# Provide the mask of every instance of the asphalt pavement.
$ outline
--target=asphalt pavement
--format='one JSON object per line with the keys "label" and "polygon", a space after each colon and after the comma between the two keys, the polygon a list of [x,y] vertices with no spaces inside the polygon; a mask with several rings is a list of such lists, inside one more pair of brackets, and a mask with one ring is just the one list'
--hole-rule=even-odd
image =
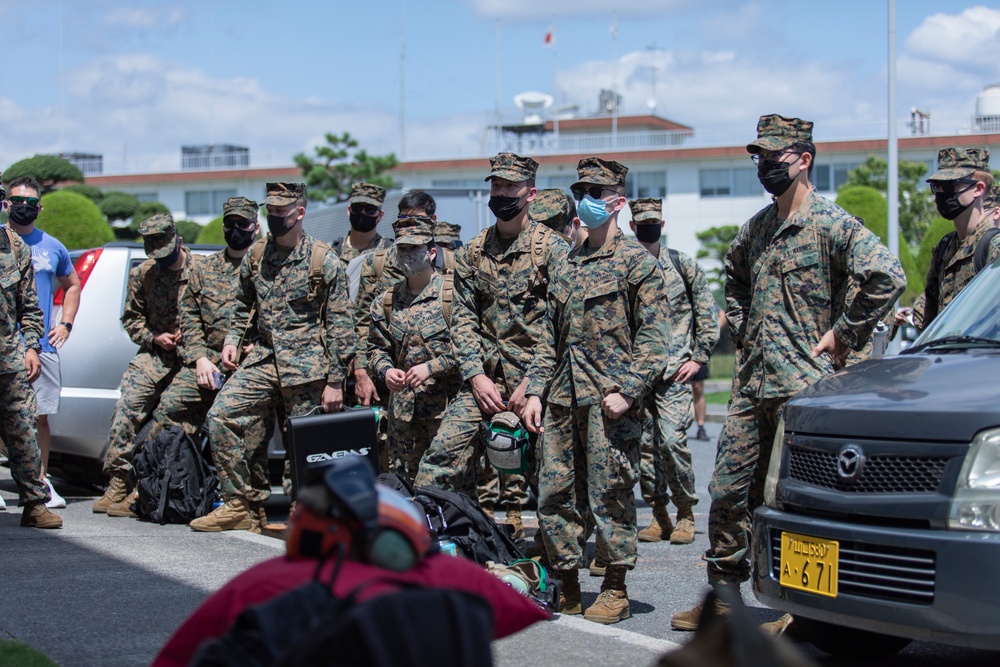
{"label": "asphalt pavement", "polygon": [[[92,514],[90,508],[95,492],[56,481],[56,488],[70,503],[61,513],[66,527],[57,531],[20,529],[15,489],[7,468],[0,468],[0,493],[10,507],[0,514],[0,638],[15,638],[36,646],[64,667],[120,667],[148,664],[179,623],[209,595],[238,573],[256,563],[283,553],[284,545],[279,539],[238,531],[222,533],[195,533],[186,526],[161,526]],[[598,665],[653,665],[659,656],[689,640],[692,634],[670,630],[670,615],[698,604],[707,589],[702,553],[707,545],[708,483],[710,479],[720,425],[711,421],[706,425],[711,441],[690,440],[700,500],[695,508],[697,537],[693,545],[640,544],[638,566],[627,578],[632,618],[612,626],[603,626],[575,617],[560,617],[494,643],[495,662],[500,667],[543,664],[547,667]],[[892,659],[840,662],[806,645],[799,645],[825,665],[880,666],[995,665],[995,653],[917,643]],[[760,607],[745,585],[744,599],[758,622],[775,620],[781,613]],[[585,606],[594,602],[601,579],[589,577],[585,569],[581,574]],[[287,498],[277,495],[267,504],[272,520],[287,512]],[[639,526],[647,525],[651,516],[648,508],[639,502]]]}

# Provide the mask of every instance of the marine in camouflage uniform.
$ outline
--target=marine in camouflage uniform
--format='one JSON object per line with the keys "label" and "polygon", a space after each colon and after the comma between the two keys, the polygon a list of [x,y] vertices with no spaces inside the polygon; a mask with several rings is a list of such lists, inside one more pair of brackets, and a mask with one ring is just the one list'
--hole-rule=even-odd
{"label": "marine in camouflage uniform", "polygon": [[544,400],[545,410],[540,458],[538,518],[548,562],[563,582],[568,613],[580,613],[582,605],[576,569],[585,565],[585,510],[589,509],[595,523],[598,558],[608,564],[600,596],[585,613],[586,619],[609,624],[630,617],[624,576],[636,563],[636,510],[633,489],[638,476],[641,431],[640,404],[666,370],[671,352],[667,289],[658,262],[639,243],[625,237],[617,225],[618,212],[625,206],[626,166],[594,157],[580,160],[574,194],[583,200],[577,210],[590,229],[589,240],[552,268],[548,314],[549,332],[541,341],[528,372],[529,403],[523,415],[529,429],[537,430]]}
{"label": "marine in camouflage uniform", "polygon": [[[670,362],[663,376],[643,402],[642,416],[643,432],[641,444],[640,487],[643,498],[653,510],[653,523],[639,533],[639,541],[653,542],[668,539],[675,544],[693,543],[695,532],[693,507],[698,501],[691,455],[686,434],[693,422],[692,392],[689,381],[707,362],[720,336],[714,298],[703,272],[689,255],[664,248],[660,243],[663,228],[662,201],[657,198],[641,198],[630,202],[632,228],[640,242],[658,259],[669,294],[669,317],[672,346]],[[672,498],[677,510],[677,524],[673,525],[667,507]]]}
{"label": "marine in camouflage uniform", "polygon": [[576,244],[575,236],[580,224],[576,219],[576,207],[571,197],[560,189],[546,189],[539,191],[529,207],[529,215],[532,220],[553,230],[573,248]]}
{"label": "marine in camouflage uniform", "polygon": [[27,527],[60,528],[63,520],[44,506],[50,499],[49,489],[43,478],[40,451],[37,440],[38,413],[35,396],[28,381],[27,356],[33,356],[34,365],[40,367],[38,356],[43,328],[43,315],[38,303],[30,248],[19,236],[7,227],[0,231],[0,337],[0,438],[6,446],[12,477],[18,489],[19,501],[24,507],[20,524]]}
{"label": "marine in camouflage uniform", "polygon": [[[127,497],[132,454],[136,443],[136,434],[150,416],[162,394],[175,377],[181,366],[177,348],[181,338],[178,304],[190,278],[193,265],[199,260],[184,247],[170,214],[156,214],[142,223],[139,230],[148,260],[130,271],[127,298],[121,322],[129,336],[140,348],[122,377],[119,399],[115,407],[109,434],[109,448],[105,458],[104,471],[111,479],[103,496],[92,505],[94,513],[107,513],[112,505],[121,505]],[[128,516],[129,512],[123,510],[121,515]]]}
{"label": "marine in camouflage uniform", "polygon": [[[266,445],[261,422],[279,411],[288,416],[298,416],[318,407],[334,411],[342,409],[342,385],[356,342],[348,307],[347,281],[342,264],[329,246],[306,235],[301,226],[305,213],[305,185],[298,183],[267,183],[268,224],[270,232],[257,263],[252,249],[240,266],[240,288],[236,294],[236,306],[223,347],[223,365],[235,358],[240,343],[255,314],[259,339],[223,387],[208,414],[211,444],[225,503],[211,513],[190,523],[194,530],[210,532],[237,529],[253,529],[252,513],[258,513],[252,498],[267,499],[270,490],[253,488],[250,464]],[[313,276],[311,268],[314,252],[322,258],[322,275]]]}
{"label": "marine in camouflage uniform", "polygon": [[[947,148],[938,152],[938,170],[927,179],[935,193],[938,209],[942,216],[955,222],[956,231],[948,234],[934,247],[926,279],[922,303],[914,306],[914,324],[922,331],[945,306],[953,300],[977,274],[974,258],[981,241],[988,243],[984,267],[1000,256],[1000,235],[995,235],[986,242],[984,238],[993,228],[991,218],[985,214],[990,207],[987,201],[993,184],[989,164],[989,152],[985,149]],[[949,212],[949,198],[954,200]]]}
{"label": "marine in camouflage uniform", "polygon": [[[502,152],[491,159],[491,204],[499,220],[456,253],[454,300],[451,328],[453,348],[463,385],[456,399],[448,406],[440,429],[421,462],[416,485],[429,484],[475,496],[476,470],[484,453],[479,424],[504,410],[505,403],[523,404],[524,375],[540,339],[546,335],[545,314],[548,295],[549,268],[567,254],[567,247],[552,231],[528,220],[527,207],[535,194],[534,181],[537,164],[533,159]],[[522,476],[510,476],[501,484],[509,489],[516,484],[517,498],[505,498],[508,522],[517,526],[526,493]]]}
{"label": "marine in camouflage uniform", "polygon": [[[371,328],[367,346],[369,366],[376,375],[389,386],[388,429],[389,460],[392,466],[412,482],[415,477],[420,460],[438,430],[446,407],[457,393],[461,383],[452,351],[449,324],[444,312],[443,291],[450,288],[451,280],[434,271],[433,265],[429,262],[420,274],[410,276],[377,297],[371,305]],[[402,254],[422,249],[434,252],[433,221],[426,217],[408,217],[397,220],[394,226],[397,247]],[[397,374],[409,372],[423,364],[429,377],[415,386],[409,382],[400,388],[387,381],[387,374],[394,368]]]}
{"label": "marine in camouflage uniform", "polygon": [[460,225],[443,221],[434,221],[433,236],[434,234],[434,242],[438,247],[447,249],[453,251],[462,246],[461,237],[461,227]]}
{"label": "marine in camouflage uniform", "polygon": [[[346,236],[336,239],[332,247],[343,263],[345,269],[350,262],[363,254],[377,251],[392,246],[393,240],[382,237],[375,229],[384,216],[383,206],[386,193],[385,189],[375,184],[360,182],[351,185],[348,213],[352,231]],[[356,247],[358,239],[374,233],[363,247]],[[352,242],[352,236],[357,237]]]}
{"label": "marine in camouflage uniform", "polygon": [[[725,257],[727,316],[740,361],[736,376],[736,384],[720,439],[713,478],[710,485],[709,548],[704,555],[710,585],[737,585],[749,578],[748,541],[752,511],[762,503],[763,485],[782,405],[793,395],[842,365],[850,349],[859,350],[867,343],[878,320],[886,314],[905,286],[905,277],[898,261],[861,222],[815,192],[807,177],[815,153],[809,121],[772,115],[760,117],[756,140],[746,148],[758,157],[758,179],[777,198],[743,225]],[[674,629],[696,629],[701,613],[701,605],[672,617]]]}

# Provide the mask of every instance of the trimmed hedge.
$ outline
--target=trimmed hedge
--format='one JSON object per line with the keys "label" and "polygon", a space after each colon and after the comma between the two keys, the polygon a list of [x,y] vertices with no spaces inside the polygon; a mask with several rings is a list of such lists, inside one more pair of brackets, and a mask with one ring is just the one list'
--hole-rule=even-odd
{"label": "trimmed hedge", "polygon": [[115,240],[115,235],[98,206],[86,196],[69,191],[59,190],[42,196],[41,203],[43,208],[36,222],[37,227],[60,240],[71,250],[98,247]]}

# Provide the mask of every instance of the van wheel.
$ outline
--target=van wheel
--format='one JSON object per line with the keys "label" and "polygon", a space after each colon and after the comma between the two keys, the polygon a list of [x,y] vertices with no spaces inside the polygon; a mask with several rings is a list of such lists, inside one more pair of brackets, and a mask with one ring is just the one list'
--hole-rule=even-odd
{"label": "van wheel", "polygon": [[840,626],[795,615],[795,623],[799,625],[809,642],[818,648],[834,656],[855,658],[862,657],[880,657],[895,654],[911,643],[911,639]]}

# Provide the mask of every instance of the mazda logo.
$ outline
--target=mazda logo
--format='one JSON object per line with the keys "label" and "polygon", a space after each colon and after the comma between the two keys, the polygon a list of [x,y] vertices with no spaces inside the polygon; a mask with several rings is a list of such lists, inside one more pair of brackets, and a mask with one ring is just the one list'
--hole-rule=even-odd
{"label": "mazda logo", "polygon": [[856,481],[860,478],[864,465],[865,457],[861,448],[855,445],[848,445],[841,449],[837,461],[837,472],[842,481],[852,483]]}

